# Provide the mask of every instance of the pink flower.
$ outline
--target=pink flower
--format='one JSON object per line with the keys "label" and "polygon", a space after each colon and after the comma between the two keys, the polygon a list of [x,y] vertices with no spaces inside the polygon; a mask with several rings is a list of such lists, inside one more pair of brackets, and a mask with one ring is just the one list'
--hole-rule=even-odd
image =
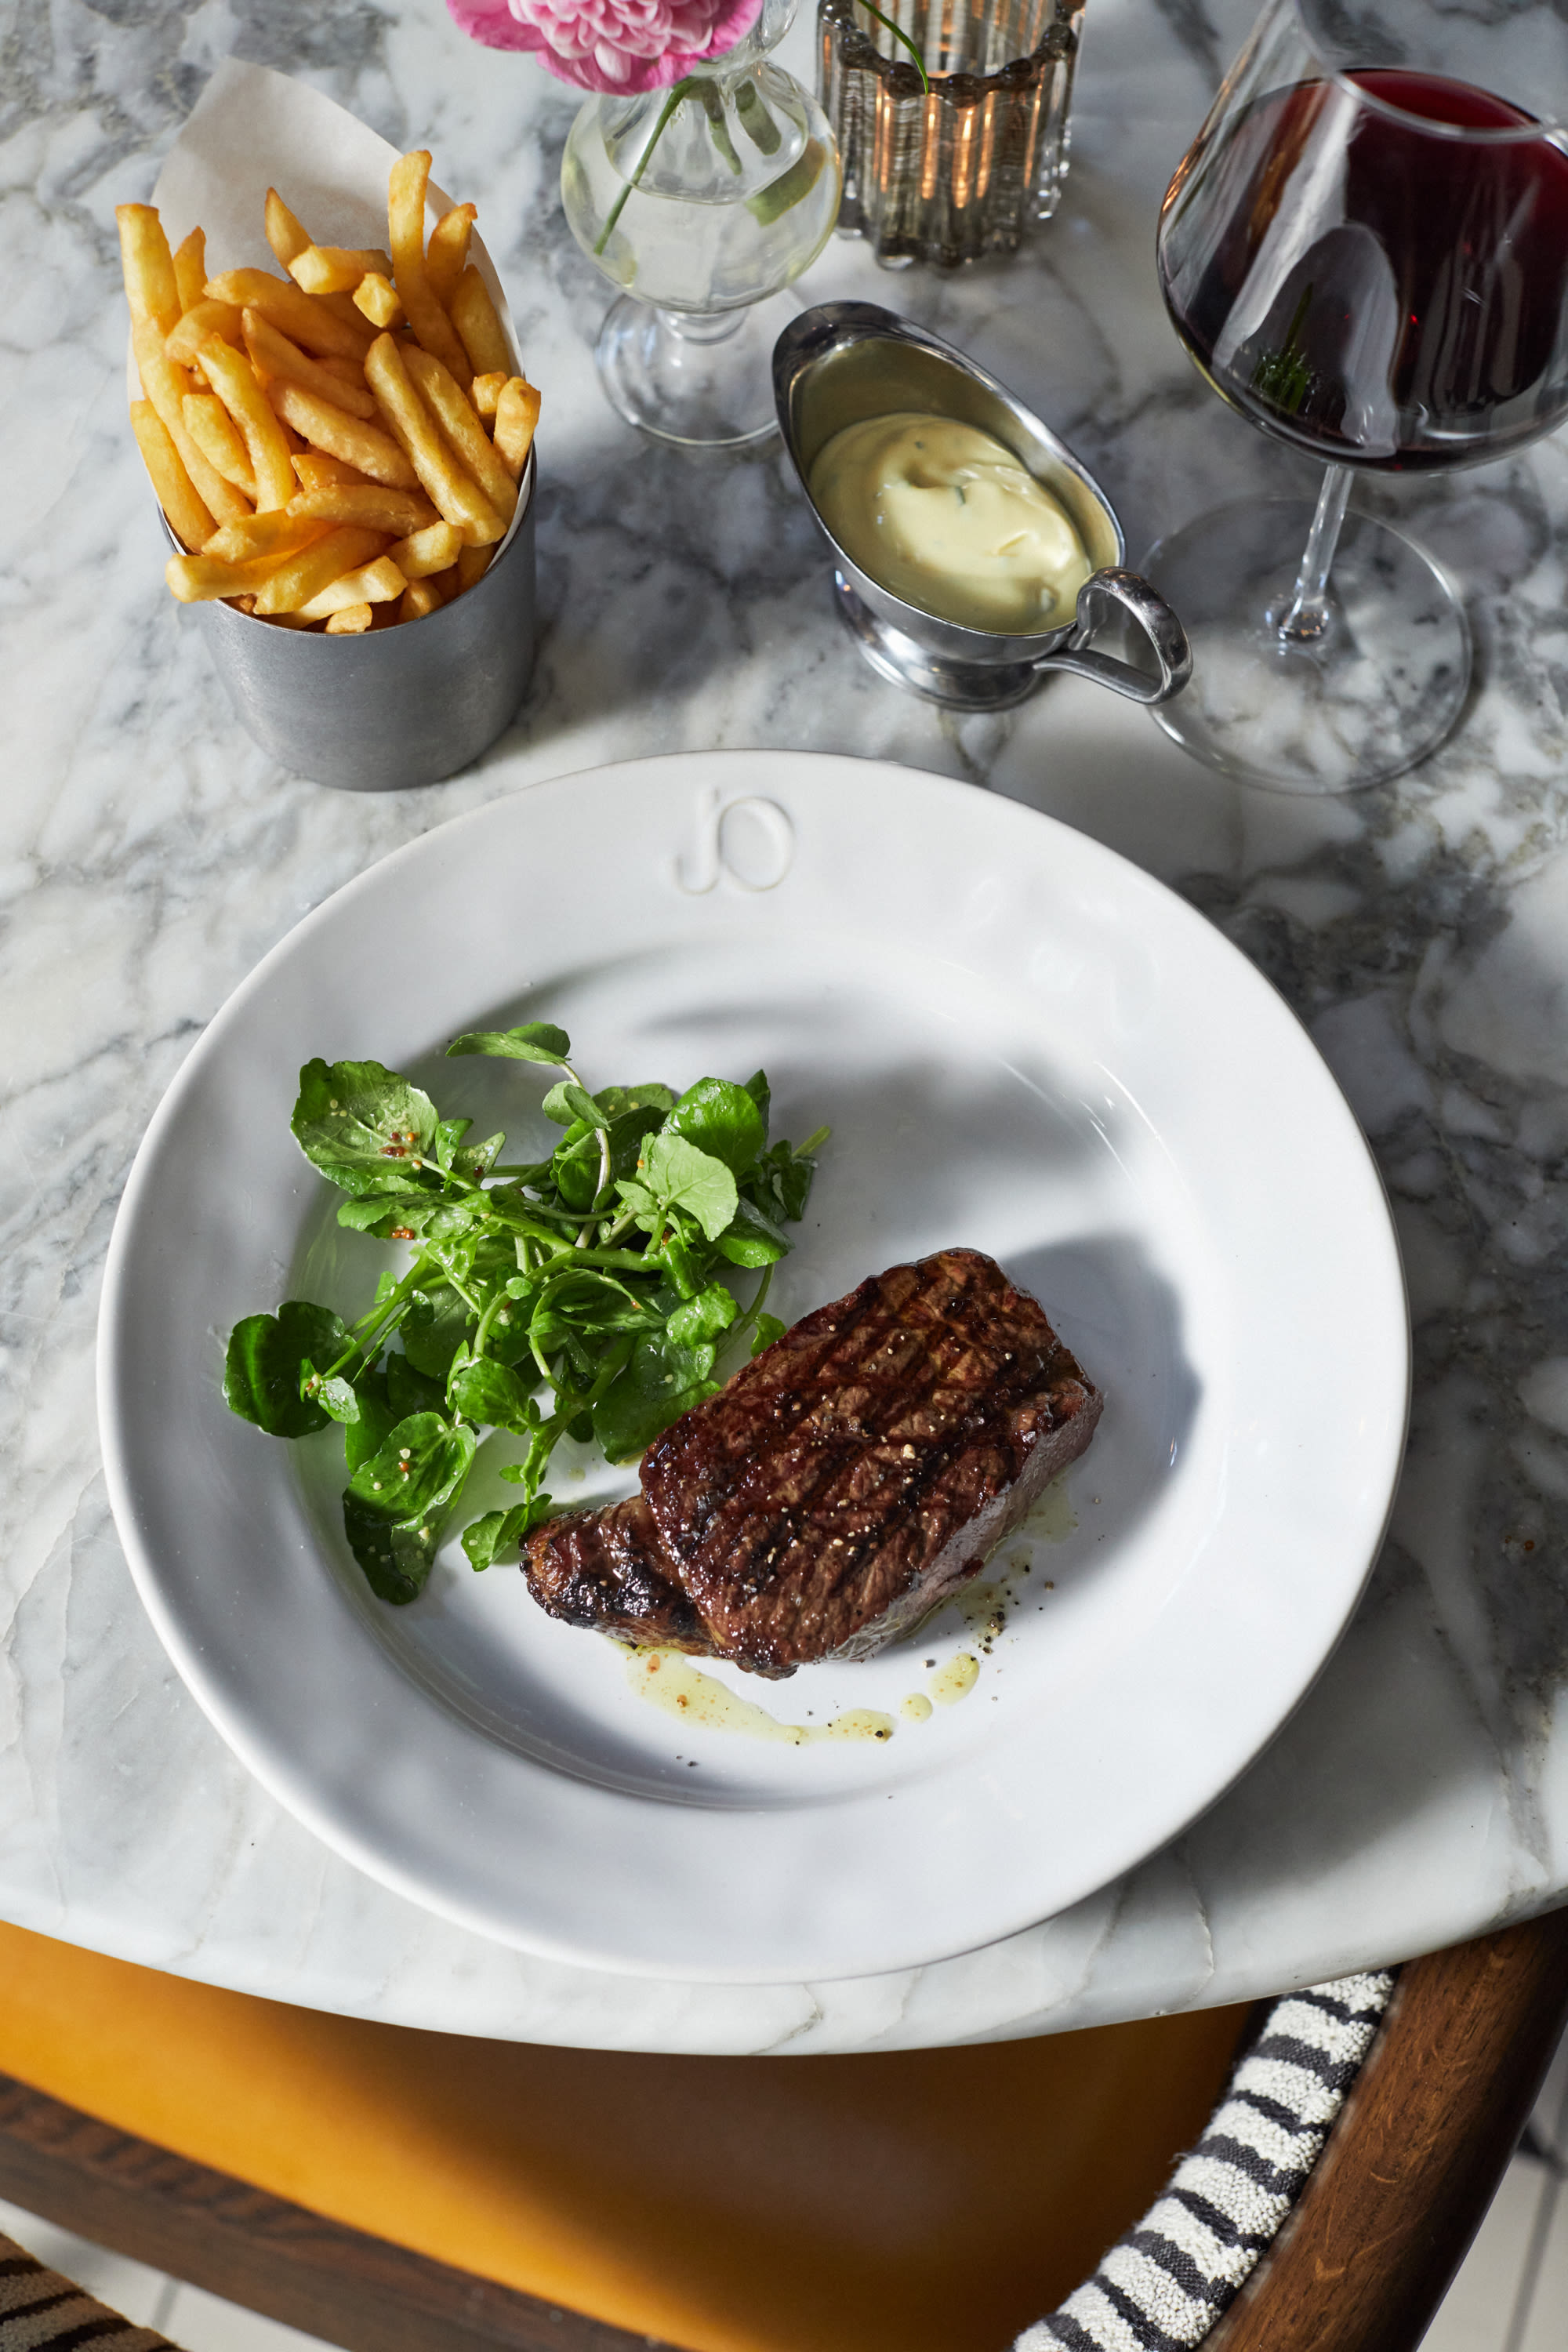
{"label": "pink flower", "polygon": [[717,57],[735,46],[752,29],[761,11],[762,0],[447,0],[449,13],[463,31],[487,46],[531,52],[556,77],[583,89],[607,94],[637,94],[673,85],[696,63]]}

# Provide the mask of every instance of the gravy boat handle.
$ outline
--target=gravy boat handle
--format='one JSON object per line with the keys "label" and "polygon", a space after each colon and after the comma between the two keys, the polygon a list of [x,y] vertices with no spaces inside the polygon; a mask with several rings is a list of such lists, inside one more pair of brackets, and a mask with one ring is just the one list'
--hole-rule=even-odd
{"label": "gravy boat handle", "polygon": [[[1074,626],[1060,649],[1040,656],[1033,666],[1039,670],[1064,670],[1080,675],[1147,706],[1163,703],[1181,692],[1190,678],[1193,662],[1187,636],[1177,615],[1148,582],[1130,571],[1108,568],[1092,574],[1079,592]],[[1130,619],[1145,638],[1158,667],[1157,677],[1126,661],[1094,649],[1092,640],[1099,632],[1121,615]]]}

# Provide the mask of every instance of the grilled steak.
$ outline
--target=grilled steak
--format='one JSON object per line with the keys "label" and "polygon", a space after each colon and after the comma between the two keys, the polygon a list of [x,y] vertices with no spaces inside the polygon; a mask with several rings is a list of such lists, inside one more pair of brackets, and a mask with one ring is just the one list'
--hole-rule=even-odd
{"label": "grilled steak", "polygon": [[890,1269],[801,1321],[653,1443],[642,1463],[641,1484],[663,1550],[717,1653],[755,1671],[776,1674],[814,1659],[866,1656],[904,1633],[974,1572],[1057,1475],[1089,1445],[1103,1401],[1033,1299],[1012,1286],[992,1259],[961,1248]]}
{"label": "grilled steak", "polygon": [[639,1495],[605,1508],[564,1515],[546,1522],[524,1540],[522,1565],[532,1595],[551,1615],[649,1646],[668,1646],[701,1654],[717,1654],[716,1644],[663,1550],[645,1498]]}

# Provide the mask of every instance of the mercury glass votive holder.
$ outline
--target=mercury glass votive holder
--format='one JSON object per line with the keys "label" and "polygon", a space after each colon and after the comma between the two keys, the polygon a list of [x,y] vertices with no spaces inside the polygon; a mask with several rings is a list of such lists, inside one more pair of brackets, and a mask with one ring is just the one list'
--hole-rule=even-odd
{"label": "mercury glass votive holder", "polygon": [[898,268],[920,261],[945,268],[1016,250],[1026,226],[1055,212],[1067,168],[1070,99],[1084,0],[889,0],[884,11],[921,50],[931,87],[926,91],[907,50],[855,0],[818,0],[820,93],[838,142],[844,171],[838,231],[866,237],[882,266]]}

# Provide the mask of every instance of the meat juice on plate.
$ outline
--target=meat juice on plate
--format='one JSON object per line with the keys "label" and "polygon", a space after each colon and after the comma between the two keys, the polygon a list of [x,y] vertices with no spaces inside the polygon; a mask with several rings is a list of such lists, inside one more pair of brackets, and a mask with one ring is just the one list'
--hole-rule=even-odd
{"label": "meat juice on plate", "polygon": [[[1370,68],[1274,91],[1246,110],[1220,144],[1197,151],[1168,197],[1160,239],[1160,276],[1172,318],[1206,378],[1227,401],[1273,434],[1330,461],[1401,471],[1490,457],[1550,428],[1568,408],[1568,157],[1551,136],[1524,137],[1534,119],[1497,96],[1441,76]],[[1338,224],[1323,231],[1324,181],[1338,178]],[[1497,131],[1494,142],[1445,138],[1443,129]],[[1309,245],[1291,233],[1298,212],[1318,230]]]}

